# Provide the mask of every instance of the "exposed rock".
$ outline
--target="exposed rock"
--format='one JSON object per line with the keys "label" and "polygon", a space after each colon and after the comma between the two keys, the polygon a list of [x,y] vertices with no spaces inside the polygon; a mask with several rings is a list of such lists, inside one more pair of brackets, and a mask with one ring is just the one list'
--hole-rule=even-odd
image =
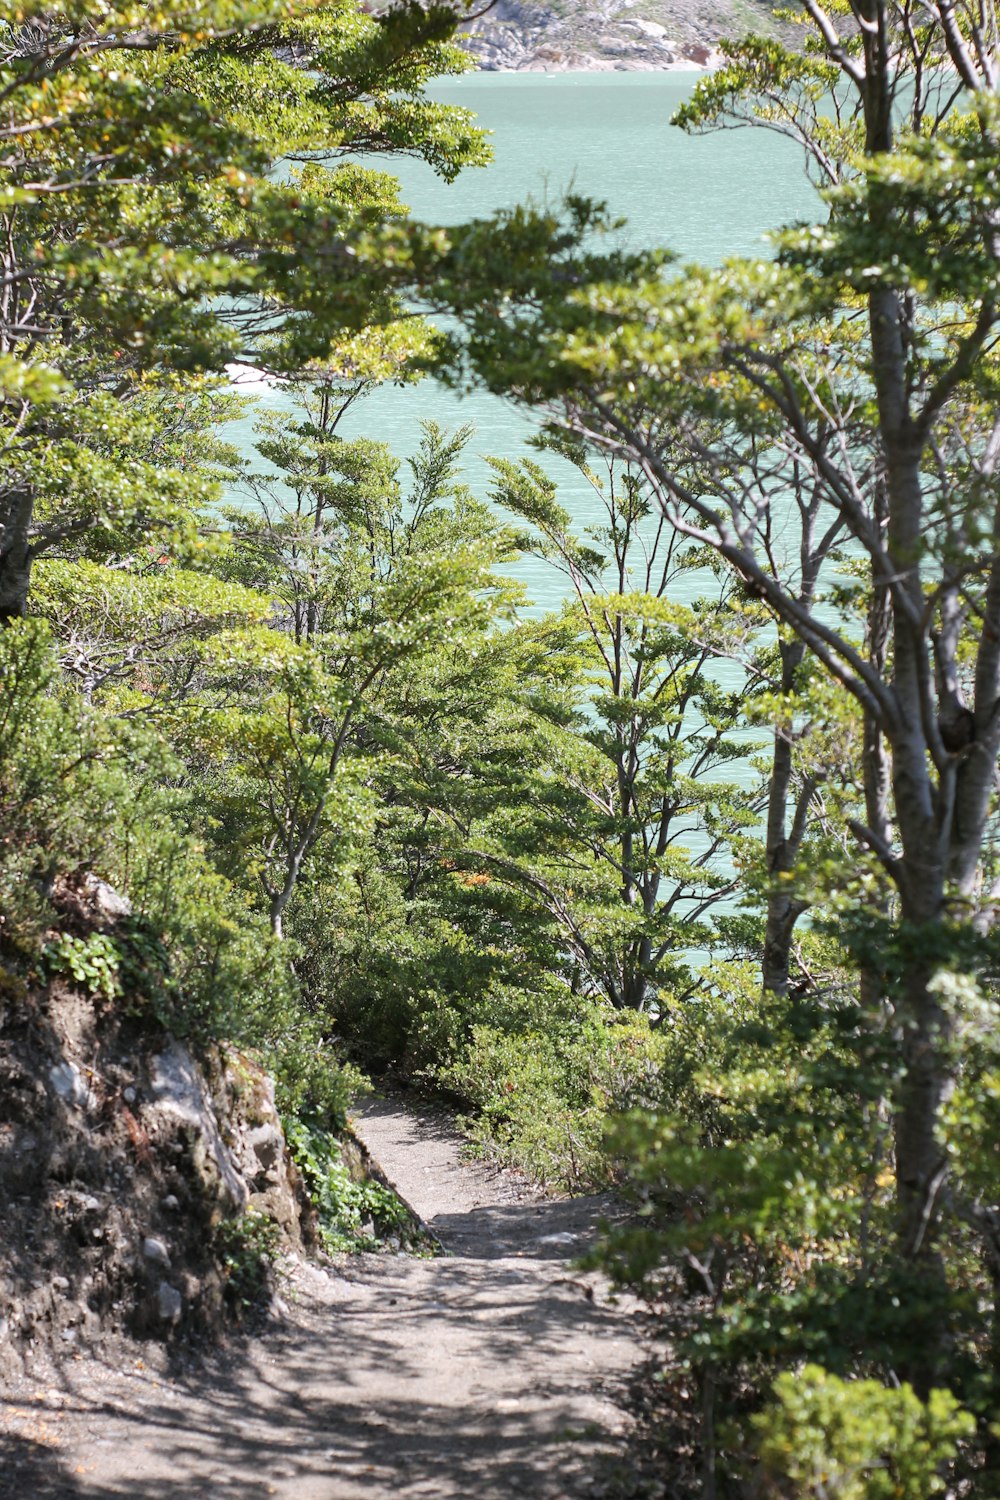
{"label": "exposed rock", "polygon": [[61,875],[56,880],[51,895],[52,902],[65,916],[68,927],[81,927],[89,931],[111,929],[133,913],[130,901],[107,882],[93,872],[81,874]]}
{"label": "exposed rock", "polygon": [[157,1309],[160,1320],[174,1326],[180,1321],[183,1311],[183,1298],[180,1292],[165,1280],[160,1280],[157,1297]]}
{"label": "exposed rock", "polygon": [[166,1246],[162,1240],[154,1237],[145,1237],[142,1243],[142,1254],[145,1259],[155,1265],[169,1270],[171,1266],[171,1259]]}
{"label": "exposed rock", "polygon": [[305,1186],[288,1152],[275,1102],[273,1080],[246,1056],[229,1052],[220,1052],[209,1072],[215,1111],[230,1124],[226,1140],[234,1166],[249,1189],[249,1205],[278,1224],[291,1246],[310,1245],[316,1240],[316,1219]]}
{"label": "exposed rock", "polygon": [[71,1061],[63,1061],[50,1067],[48,1075],[52,1088],[61,1100],[72,1107],[84,1109],[93,1108],[96,1102],[96,1098],[78,1066]]}
{"label": "exposed rock", "polygon": [[546,7],[516,0],[499,0],[483,15],[470,23],[463,41],[486,71],[636,71],[713,68],[721,61],[717,43],[724,36],[741,36],[750,30],[774,35],[779,29],[767,0],[643,0],[641,7],[632,0],[598,0],[587,5],[555,0]]}
{"label": "exposed rock", "polygon": [[[239,1310],[226,1296],[226,1267],[217,1230],[222,1220],[240,1215],[250,1202],[279,1226],[281,1246],[293,1251],[314,1237],[314,1215],[285,1145],[271,1082],[257,1064],[232,1051],[211,1048],[200,1056],[165,1030],[150,1014],[76,990],[65,976],[35,989],[3,968],[0,954],[0,1284],[0,1371],[18,1362],[32,1344],[60,1350],[123,1335],[206,1335]],[[76,877],[61,901],[69,932],[93,930],[113,909],[103,891]]]}
{"label": "exposed rock", "polygon": [[132,903],[105,881],[92,872],[86,874],[83,879],[83,891],[90,902],[94,912],[105,924],[112,925],[132,914]]}
{"label": "exposed rock", "polygon": [[285,1149],[283,1136],[277,1123],[267,1122],[247,1132],[246,1138],[264,1172],[272,1171],[281,1158]]}
{"label": "exposed rock", "polygon": [[237,1170],[220,1134],[217,1119],[201,1074],[188,1049],[172,1038],[168,1047],[153,1059],[150,1084],[151,1100],[144,1110],[146,1130],[157,1127],[157,1115],[171,1117],[192,1128],[193,1134],[193,1163],[203,1183],[210,1193],[216,1193],[223,1212],[230,1214],[243,1212],[249,1200],[249,1188]]}
{"label": "exposed rock", "polygon": [[283,1322],[287,1320],[289,1316],[289,1307],[286,1301],[279,1296],[275,1295],[271,1300],[268,1311],[270,1317],[276,1321]]}

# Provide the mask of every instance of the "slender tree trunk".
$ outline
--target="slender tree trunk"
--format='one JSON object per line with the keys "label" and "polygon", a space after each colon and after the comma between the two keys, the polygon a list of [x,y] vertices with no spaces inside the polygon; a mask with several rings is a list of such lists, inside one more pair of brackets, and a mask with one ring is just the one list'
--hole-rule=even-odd
{"label": "slender tree trunk", "polygon": [[940,1134],[941,1115],[954,1085],[951,1041],[953,1024],[932,984],[940,962],[931,937],[944,918],[946,886],[940,835],[929,825],[913,788],[919,773],[907,765],[917,753],[925,766],[927,749],[916,735],[907,755],[903,746],[895,746],[894,784],[897,820],[902,836],[905,877],[902,887],[900,969],[894,1020],[899,1043],[899,1065],[893,1100],[898,1254],[910,1282],[908,1319],[899,1372],[924,1395],[933,1385],[946,1354],[948,1340],[947,1281],[938,1242],[940,1216],[947,1176],[947,1156]]}
{"label": "slender tree trunk", "polygon": [[29,533],[33,512],[34,497],[31,490],[25,489],[11,492],[4,508],[2,525],[0,529],[0,624],[26,615],[32,560]]}
{"label": "slender tree trunk", "polygon": [[[778,995],[786,995],[789,987],[791,945],[795,925],[806,906],[793,893],[790,883],[781,878],[791,870],[798,853],[798,841],[788,841],[788,808],[793,768],[792,723],[788,721],[776,725],[768,799],[765,854],[769,879],[762,970],[763,990]],[[793,691],[796,674],[806,653],[803,643],[797,639],[779,643],[781,659],[781,692],[785,696]]]}
{"label": "slender tree trunk", "polygon": [[[880,286],[869,298],[869,320],[886,481],[886,541],[895,580],[891,589],[893,716],[883,727],[892,751],[892,794],[902,853],[898,880],[903,924],[894,1020],[900,1049],[893,1099],[898,1253],[909,1282],[905,1342],[899,1354],[900,1372],[924,1393],[933,1385],[947,1349],[947,1280],[937,1241],[948,1162],[940,1137],[941,1113],[953,1087],[953,1064],[950,1060],[951,1023],[931,985],[938,966],[933,938],[945,915],[946,876],[952,819],[947,788],[952,771],[940,762],[933,677],[920,563],[925,519],[921,470],[924,442],[912,425],[907,377],[911,311],[891,288]],[[931,752],[938,750],[938,774],[934,776]],[[888,132],[875,149],[889,149]],[[880,227],[891,234],[891,220]]]}
{"label": "slender tree trunk", "polygon": [[647,975],[652,956],[652,941],[645,935],[635,944],[629,946],[624,953],[624,960],[622,994],[624,1008],[641,1012],[645,1010],[649,987]]}
{"label": "slender tree trunk", "polygon": [[[862,775],[867,827],[886,848],[892,845],[890,818],[891,766],[881,722],[866,708],[863,717],[863,742]],[[891,624],[890,599],[886,585],[873,571],[867,626],[868,659],[883,678],[886,672]],[[861,999],[870,1023],[874,1021],[884,1001],[881,978],[876,968],[866,965],[861,968],[859,976]],[[883,537],[888,516],[886,487],[883,477],[876,482],[873,498],[873,509],[879,537]],[[888,900],[881,902],[881,913],[887,921],[890,913]]]}

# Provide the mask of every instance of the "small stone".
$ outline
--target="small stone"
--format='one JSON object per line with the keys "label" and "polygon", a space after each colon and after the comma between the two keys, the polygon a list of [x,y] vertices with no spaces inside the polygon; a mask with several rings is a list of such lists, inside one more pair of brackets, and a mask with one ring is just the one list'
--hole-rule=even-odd
{"label": "small stone", "polygon": [[167,1281],[161,1280],[158,1290],[158,1312],[161,1320],[174,1325],[180,1320],[183,1309],[183,1299],[180,1293]]}
{"label": "small stone", "polygon": [[77,1065],[67,1060],[52,1066],[49,1071],[49,1079],[54,1091],[63,1102],[75,1108],[91,1107],[96,1101],[94,1095]]}
{"label": "small stone", "polygon": [[92,873],[87,873],[84,882],[84,887],[98,914],[108,922],[113,923],[132,914],[132,903],[104,880]]}
{"label": "small stone", "polygon": [[265,1123],[247,1132],[247,1140],[261,1165],[267,1171],[272,1170],[282,1158],[284,1149],[283,1136],[275,1123]]}
{"label": "small stone", "polygon": [[173,1194],[167,1194],[161,1201],[161,1207],[168,1212],[174,1212],[178,1210],[180,1205],[177,1196]]}
{"label": "small stone", "polygon": [[136,1089],[131,1086],[127,1086],[122,1092],[122,1096],[126,1103],[130,1105],[134,1104],[137,1096]]}
{"label": "small stone", "polygon": [[152,1263],[165,1269],[169,1269],[171,1265],[170,1255],[163,1241],[153,1237],[145,1237],[142,1243],[142,1254],[144,1258]]}
{"label": "small stone", "polygon": [[72,1344],[76,1342],[77,1338],[77,1331],[74,1329],[62,1329],[60,1336],[62,1341],[67,1344]]}
{"label": "small stone", "polygon": [[52,1278],[51,1286],[59,1290],[68,1290],[70,1286],[70,1280],[64,1276],[58,1275]]}

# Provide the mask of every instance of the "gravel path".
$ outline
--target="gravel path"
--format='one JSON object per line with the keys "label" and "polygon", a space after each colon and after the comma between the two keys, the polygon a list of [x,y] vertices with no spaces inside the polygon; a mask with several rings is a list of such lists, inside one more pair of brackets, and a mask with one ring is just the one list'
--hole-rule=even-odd
{"label": "gravel path", "polygon": [[379,1166],[436,1234],[449,1253],[434,1260],[367,1256],[346,1261],[331,1271],[299,1264],[288,1270],[286,1320],[207,1365],[152,1370],[134,1357],[126,1369],[74,1355],[7,1388],[0,1412],[0,1497],[4,1500],[265,1500],[512,1500],[565,1500],[605,1494],[628,1427],[620,1402],[624,1381],[642,1353],[636,1316],[627,1306],[609,1304],[599,1279],[566,1266],[587,1245],[608,1202],[600,1199],[540,1200],[517,1176],[462,1161],[460,1137],[440,1118],[373,1100],[359,1114],[356,1131]]}

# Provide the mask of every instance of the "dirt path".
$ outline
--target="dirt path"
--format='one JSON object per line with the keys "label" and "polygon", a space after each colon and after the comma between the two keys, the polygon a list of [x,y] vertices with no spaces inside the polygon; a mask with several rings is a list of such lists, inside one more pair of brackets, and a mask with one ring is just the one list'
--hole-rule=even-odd
{"label": "dirt path", "polygon": [[361,1256],[330,1272],[299,1265],[285,1288],[288,1318],[232,1356],[170,1374],[148,1370],[137,1360],[126,1370],[76,1355],[6,1392],[0,1417],[0,1497],[4,1500],[265,1500],[513,1500],[565,1500],[605,1494],[627,1424],[621,1405],[623,1381],[642,1353],[634,1314],[608,1303],[600,1284],[565,1265],[589,1241],[606,1203],[600,1200],[540,1201],[513,1175],[462,1162],[457,1134],[439,1120],[375,1100],[359,1116],[357,1131],[375,1160],[450,1252],[436,1260]]}

